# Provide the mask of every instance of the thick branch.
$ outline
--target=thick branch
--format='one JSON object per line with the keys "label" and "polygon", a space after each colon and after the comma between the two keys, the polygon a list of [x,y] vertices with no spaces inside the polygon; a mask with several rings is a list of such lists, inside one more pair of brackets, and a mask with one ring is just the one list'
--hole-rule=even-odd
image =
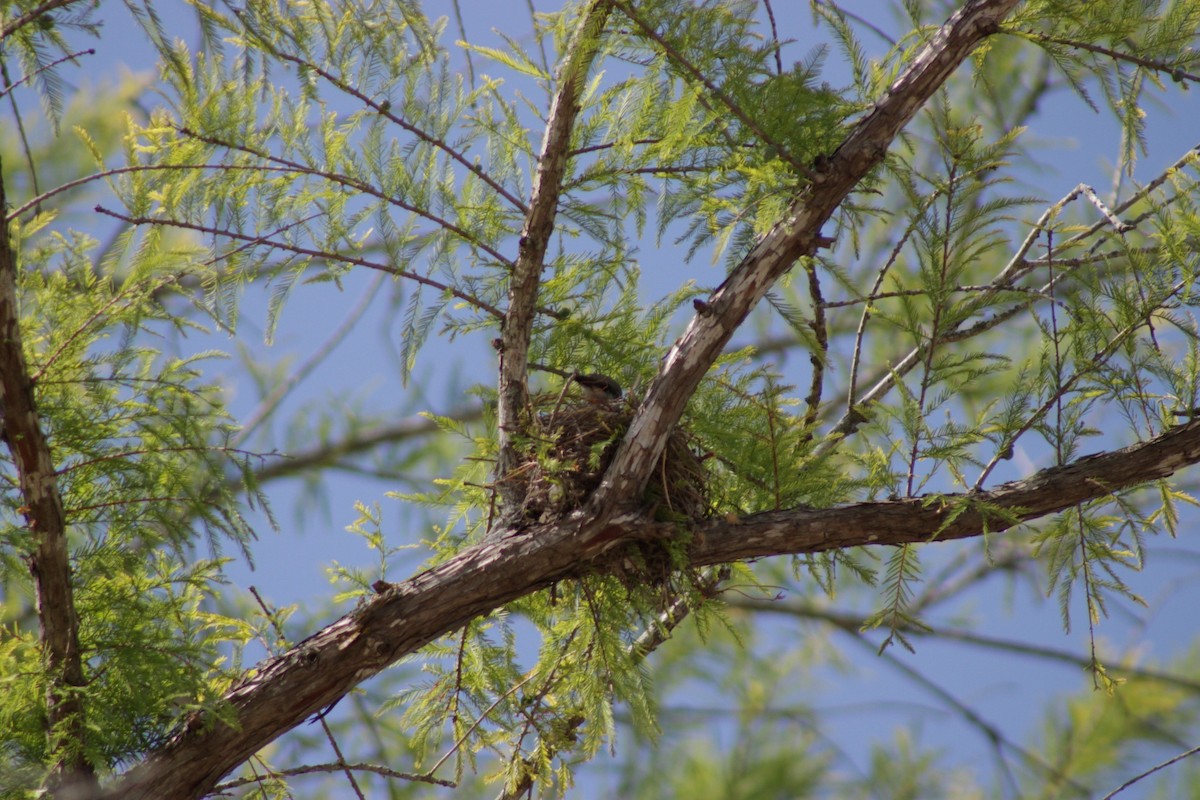
{"label": "thick branch", "polygon": [[502,323],[498,407],[499,447],[497,474],[502,506],[508,511],[517,499],[502,478],[518,463],[514,436],[523,428],[522,417],[528,401],[527,374],[528,352],[545,256],[553,230],[570,149],[570,140],[580,108],[580,98],[605,25],[611,10],[607,0],[595,0],[583,11],[559,69],[556,82],[557,88],[551,107],[528,211],[519,244],[519,253],[510,281],[507,312]]}
{"label": "thick branch", "polygon": [[[1200,420],[1173,428],[1147,443],[1082,458],[1066,466],[1046,469],[1025,480],[1004,484],[993,490],[942,496],[935,503],[926,498],[908,498],[819,510],[790,510],[752,515],[733,527],[723,522],[711,522],[697,530],[691,556],[694,565],[715,564],[784,554],[809,553],[874,544],[892,545],[966,538],[1005,530],[1010,526],[995,513],[990,517],[979,509],[986,505],[997,507],[1021,521],[1035,519],[1108,495],[1120,489],[1170,476],[1179,469],[1200,461]],[[947,512],[965,500],[974,503],[947,524]]]}
{"label": "thick branch", "polygon": [[[581,554],[576,525],[564,523],[527,528],[471,547],[449,561],[398,585],[381,585],[382,595],[276,658],[265,662],[227,696],[236,723],[233,727],[199,715],[161,749],[115,784],[104,796],[129,800],[198,797],[254,752],[389,665],[474,618],[558,580],[607,568],[604,562],[589,561]],[[716,519],[694,530],[690,556],[695,566],[774,555],[808,553],[858,545],[889,544],[957,539],[1004,531],[1010,523],[969,508],[944,527],[946,509],[959,502],[976,501],[1005,509],[1014,519],[1028,520],[1106,496],[1119,489],[1162,478],[1200,460],[1200,420],[1173,429],[1148,442],[1043,471],[1026,480],[1005,484],[987,492],[945,496],[930,505],[918,498],[823,509],[796,509],[752,515],[733,523]],[[622,539],[659,539],[672,535],[673,528],[630,515],[610,521],[612,535]]]}
{"label": "thick branch", "polygon": [[[30,536],[29,568],[34,581],[40,632],[47,673],[46,722],[50,749],[56,759],[46,784],[52,796],[73,797],[93,792],[98,784],[93,769],[84,756],[83,744],[88,734],[80,692],[85,683],[78,633],[79,621],[73,597],[64,510],[50,448],[36,410],[31,375],[24,355],[17,287],[17,265],[6,222],[0,228],[0,413],[3,439],[11,453],[18,475],[22,509]],[[0,210],[7,208],[4,187],[0,180]]]}
{"label": "thick branch", "polygon": [[[288,653],[263,663],[225,697],[236,720],[233,727],[198,714],[162,748],[112,786],[103,796],[112,800],[150,800],[167,796],[179,800],[199,797],[211,790],[218,780],[260,748],[334,702],[359,683],[430,642],[501,605],[543,587],[577,570],[583,562],[569,536],[546,525],[472,547],[445,563],[420,574],[401,585],[383,586],[381,596],[292,648]],[[547,534],[557,546],[547,547]]]}
{"label": "thick branch", "polygon": [[594,494],[590,508],[598,518],[620,499],[638,497],[689,398],[737,329],[769,289],[802,256],[814,254],[824,243],[820,228],[864,176],[882,160],[893,138],[983,39],[994,31],[1019,0],[973,0],[948,20],[873,109],[862,118],[828,160],[825,171],[794,200],[785,218],[763,237],[725,281],[670,350],[633,421],[600,489]]}

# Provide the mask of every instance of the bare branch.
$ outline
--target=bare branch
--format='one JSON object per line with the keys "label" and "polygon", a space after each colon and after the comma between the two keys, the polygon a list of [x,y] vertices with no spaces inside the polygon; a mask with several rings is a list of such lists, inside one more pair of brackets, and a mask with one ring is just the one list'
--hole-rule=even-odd
{"label": "bare branch", "polygon": [[[1135,224],[1122,222],[1117,215],[1128,209],[1136,201],[1132,198],[1111,211],[1086,184],[1080,184],[1042,213],[1014,254],[991,282],[984,287],[969,287],[978,293],[960,313],[958,322],[925,344],[916,346],[885,371],[861,397],[855,398],[857,375],[857,360],[870,307],[866,307],[859,325],[851,374],[852,390],[848,401],[850,405],[832,428],[829,436],[815,449],[818,456],[827,453],[869,417],[863,411],[893,388],[898,380],[914,368],[928,348],[966,339],[992,329],[1026,308],[1024,304],[1011,306],[964,327],[976,309],[981,309],[998,294],[1014,291],[1030,291],[1014,288],[1015,282],[1046,262],[1040,260],[1030,261],[1026,257],[1032,247],[1066,205],[1082,195],[1088,197],[1100,210],[1103,220],[1067,240],[1064,248],[1079,243],[1108,225],[1114,225],[1120,234],[1133,228]],[[1077,267],[1093,262],[1092,258],[1055,261],[1060,266]],[[1168,174],[1194,158],[1197,150],[1193,149],[1168,169]],[[1052,284],[1033,291],[1052,300],[1049,290]],[[869,299],[874,297],[881,283],[882,270]],[[1143,198],[1150,190],[1146,187],[1136,195]],[[1150,184],[1161,185],[1164,174]],[[901,241],[892,252],[893,259],[899,251]]]}
{"label": "bare branch", "polygon": [[803,425],[808,431],[805,439],[810,440],[819,415],[824,385],[825,371],[829,349],[829,333],[824,301],[818,271],[819,265],[814,261],[807,266],[810,299],[813,306],[813,317],[809,324],[813,332],[816,347],[809,357],[811,368],[809,393],[805,399],[806,409],[803,420]]}
{"label": "bare branch", "polygon": [[[295,475],[312,468],[336,463],[342,458],[371,450],[381,445],[433,434],[439,430],[436,421],[420,416],[412,416],[390,424],[350,432],[343,438],[328,442],[322,442],[308,449],[295,452],[271,461],[255,472],[255,480],[259,483]],[[480,404],[452,410],[446,413],[448,417],[462,421],[479,419],[484,411]]]}
{"label": "bare branch", "polygon": [[37,210],[41,204],[58,194],[89,183],[112,176],[129,173],[163,171],[213,170],[259,172],[295,172],[295,169],[257,165],[195,164],[155,164],[153,165],[137,165],[108,169],[65,182],[34,197],[20,206],[8,211],[7,220],[13,220],[31,210]]}
{"label": "bare branch", "polygon": [[[1008,435],[1008,443],[1015,442],[1017,438],[1029,431],[1053,408],[1061,408],[1062,399],[1082,377],[1093,374],[1095,369],[1103,364],[1117,352],[1136,331],[1150,324],[1149,318],[1130,324],[1113,336],[1106,345],[1095,354],[1090,361],[1083,364],[1067,378],[1063,379],[1061,365],[1057,366],[1055,371],[1057,383],[1055,390],[1040,406],[1027,416],[1026,420],[1014,431]],[[975,484],[976,489],[980,488],[1001,460],[1003,453],[996,453],[989,461],[982,471]],[[1180,281],[1173,287],[1164,300],[1173,297],[1186,288],[1190,281]]]}
{"label": "bare branch", "polygon": [[[386,766],[364,763],[347,763],[337,762],[331,763],[307,765],[295,768],[274,770],[271,774],[281,777],[328,773],[349,770],[379,775],[384,777],[431,784],[455,789],[457,783],[453,781],[429,777],[425,775],[398,771]],[[214,787],[215,792],[222,792],[259,782],[260,778],[255,777],[235,780]]]}
{"label": "bare branch", "polygon": [[[928,639],[958,642],[1012,655],[1024,656],[1062,664],[1079,669],[1089,669],[1093,662],[1070,650],[1031,644],[1027,641],[982,635],[966,629],[928,625],[908,625],[903,629],[906,635]],[[730,595],[725,602],[729,607],[755,612],[779,614],[824,622],[855,636],[862,631],[868,620],[862,615],[838,611],[798,601],[782,601],[751,597],[739,597]],[[1200,693],[1200,681],[1154,669],[1119,664],[1109,668],[1114,674],[1169,685],[1193,693]]]}
{"label": "bare branch", "polygon": [[1200,746],[1196,746],[1185,751],[1149,769],[1144,771],[1125,782],[1115,790],[1105,795],[1101,800],[1110,800],[1125,789],[1150,776],[1151,774],[1191,756],[1195,755],[1200,752]]}
{"label": "bare branch", "polygon": [[312,373],[358,324],[376,295],[384,276],[380,272],[363,293],[359,301],[338,327],[323,343],[310,353],[300,365],[290,370],[287,378],[279,383],[258,405],[229,444],[234,447],[244,442],[252,435],[256,428],[270,417],[293,389]]}
{"label": "bare branch", "polygon": [[0,98],[7,96],[14,90],[24,84],[31,81],[39,74],[47,72],[64,63],[70,61],[74,61],[79,57],[83,55],[95,55],[96,52],[94,48],[89,48],[69,53],[44,65],[37,70],[11,83],[7,83],[2,91],[0,91]]}
{"label": "bare branch", "polygon": [[[1200,76],[1185,71],[1181,68],[1170,64],[1078,40],[1060,38],[1025,29],[1019,29],[1014,33],[1034,41],[1056,44],[1085,51],[1110,58],[1117,62],[1130,63],[1154,72],[1167,74],[1175,81],[1181,83],[1185,81],[1200,83]],[[1187,51],[1181,51],[1182,57]]]}

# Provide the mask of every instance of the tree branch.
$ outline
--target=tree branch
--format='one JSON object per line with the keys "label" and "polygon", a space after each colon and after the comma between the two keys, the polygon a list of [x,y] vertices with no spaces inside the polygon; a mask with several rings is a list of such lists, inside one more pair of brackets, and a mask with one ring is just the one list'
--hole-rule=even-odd
{"label": "tree branch", "polygon": [[256,235],[244,234],[229,228],[221,228],[211,225],[164,218],[126,215],[98,205],[94,208],[96,213],[106,215],[132,225],[149,225],[185,229],[246,243],[241,249],[250,246],[259,246],[338,264],[351,264],[405,278],[419,284],[458,298],[496,318],[504,316],[501,311],[483,300],[461,290],[419,274],[391,265],[382,264],[345,253],[338,253],[311,247],[304,247],[270,237],[274,234]]}
{"label": "tree branch", "polygon": [[77,3],[80,0],[49,0],[13,19],[7,21],[0,29],[0,40],[7,38],[22,28],[48,15],[50,11]]}
{"label": "tree branch", "polygon": [[[391,423],[349,431],[343,438],[320,442],[304,450],[299,450],[271,460],[255,471],[255,480],[260,483],[296,475],[317,467],[337,464],[340,459],[370,451],[378,447],[436,433],[439,429],[437,421],[421,416],[409,416]],[[460,421],[473,421],[482,417],[484,408],[480,405],[465,405],[446,412],[444,416]],[[240,478],[232,475],[229,480],[230,486],[240,485]]]}
{"label": "tree branch", "polygon": [[887,92],[855,126],[826,163],[824,170],[792,203],[784,218],[758,242],[707,302],[704,313],[698,313],[669,352],[631,424],[603,482],[588,505],[595,522],[585,538],[603,537],[604,515],[620,503],[639,496],[687,402],[732,335],[771,286],[803,256],[811,255],[830,242],[821,235],[821,228],[860,180],[882,160],[892,139],[985,37],[993,33],[1018,0],[974,0],[952,15]]}
{"label": "tree branch", "polygon": [[[1157,73],[1165,73],[1178,83],[1189,81],[1193,83],[1200,83],[1200,76],[1187,72],[1181,67],[1155,59],[1151,59],[1082,41],[1051,36],[1027,29],[1016,29],[1013,33],[1036,42],[1050,43],[1083,50],[1094,54],[1106,56],[1116,62],[1130,63]],[[1180,50],[1180,61],[1185,63],[1187,50]]]}
{"label": "tree branch", "polygon": [[[567,522],[536,526],[490,539],[400,584],[377,584],[381,595],[279,656],[263,662],[225,696],[233,725],[198,713],[161,748],[107,789],[105,799],[198,798],[255,751],[337,700],[356,685],[472,619],[556,581],[610,568],[605,560],[589,560],[581,551],[577,525]],[[693,567],[778,555],[810,553],[855,546],[944,541],[999,533],[1019,521],[1032,520],[1081,503],[1105,498],[1115,491],[1165,477],[1200,460],[1200,420],[1173,428],[1149,442],[1086,458],[983,492],[857,504],[833,509],[798,508],[752,515],[736,521],[714,519],[691,531],[690,561]],[[628,515],[610,523],[617,540],[660,540],[677,534],[672,526]],[[983,504],[1008,513],[984,513]],[[950,510],[960,511],[948,522]]]}
{"label": "tree branch", "polygon": [[582,12],[556,76],[557,87],[550,110],[529,206],[519,243],[519,253],[509,282],[508,309],[501,326],[498,407],[499,451],[496,472],[502,507],[507,512],[520,500],[503,478],[515,467],[519,459],[515,438],[524,427],[523,418],[528,401],[527,364],[529,347],[545,256],[553,230],[570,151],[570,142],[589,70],[598,48],[598,42],[611,11],[608,0],[593,0]]}
{"label": "tree branch", "polygon": [[[51,797],[85,796],[98,788],[94,767],[86,759],[86,741],[91,738],[80,693],[85,681],[79,638],[79,617],[74,601],[64,507],[48,439],[40,423],[34,396],[34,384],[24,352],[17,283],[17,258],[12,247],[6,220],[0,228],[0,433],[16,466],[21,497],[20,510],[25,517],[29,543],[26,558],[33,579],[46,675],[46,733],[53,764],[45,785]],[[7,207],[4,184],[0,180],[0,212]]]}
{"label": "tree branch", "polygon": [[483,251],[498,263],[511,268],[511,262],[501,253],[446,217],[440,216],[425,208],[392,195],[366,181],[331,170],[317,168],[247,144],[228,141],[184,127],[177,127],[180,134],[214,146],[253,156],[278,167],[281,171],[322,178],[330,184],[369,196],[431,222],[439,229],[454,234],[470,247]]}
{"label": "tree branch", "polygon": [[[1081,671],[1092,669],[1093,662],[1068,649],[1061,649],[1031,644],[1025,641],[983,635],[961,628],[926,625],[905,625],[904,633],[909,636],[940,641],[959,642],[1012,655],[1029,657],[1067,665]],[[859,614],[838,611],[795,600],[779,600],[751,597],[738,597],[730,595],[725,601],[727,606],[756,613],[770,613],[826,623],[851,635],[860,636],[869,619]],[[1107,668],[1113,673],[1126,677],[1162,683],[1192,693],[1200,694],[1200,681],[1156,669],[1117,664]]]}
{"label": "tree branch", "polygon": [[[1083,457],[1065,466],[1043,470],[1024,480],[1003,484],[991,490],[862,503],[829,509],[772,511],[745,517],[737,526],[714,520],[696,529],[690,556],[694,567],[784,554],[811,553],[875,544],[893,545],[959,539],[1004,531],[1012,526],[996,512],[988,513],[982,509],[988,505],[1012,515],[1017,521],[1027,521],[1108,496],[1118,490],[1170,476],[1183,467],[1200,462],[1200,420],[1172,428],[1151,441],[1119,450]],[[971,506],[960,511],[963,501]]]}

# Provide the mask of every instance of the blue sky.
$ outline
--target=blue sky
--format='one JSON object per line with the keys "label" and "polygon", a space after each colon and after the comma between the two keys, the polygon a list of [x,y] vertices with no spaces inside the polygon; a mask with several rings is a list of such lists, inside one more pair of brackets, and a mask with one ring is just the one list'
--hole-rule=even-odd
{"label": "blue sky", "polygon": [[[394,347],[381,346],[381,332],[396,330],[383,296],[393,287],[375,284],[375,276],[351,274],[339,294],[326,284],[299,287],[282,314],[271,357],[292,353],[298,361],[321,344],[365,294],[377,296],[360,327],[294,393],[277,416],[277,423],[307,404],[354,397],[371,406],[404,414],[424,408],[442,412],[461,401],[471,383],[493,381],[494,357],[485,335],[432,342],[419,360],[413,380],[402,386],[394,368]],[[382,502],[388,534],[398,543],[414,541],[413,518],[382,494],[393,487],[361,476],[337,473],[326,478],[327,505],[317,507],[299,480],[271,486],[272,503],[284,530],[279,533],[264,531],[254,546],[256,571],[237,560],[228,569],[234,586],[254,585],[274,604],[302,603],[322,608],[331,593],[325,571],[330,563],[371,565],[375,556],[343,528],[355,518],[355,501]],[[916,655],[892,652],[972,703],[1018,741],[1034,727],[1043,700],[1054,692],[1077,689],[1089,679],[1070,667],[1047,668],[1042,662],[1001,659],[957,645],[922,642]],[[1137,643],[1151,656],[1164,657],[1195,637],[1194,609],[1200,600],[1194,547],[1188,542],[1160,542],[1152,550],[1147,572],[1129,578],[1151,603],[1133,616],[1120,612],[1100,626],[1101,635],[1123,647]],[[1043,106],[1029,134],[1054,152],[1054,169],[1020,176],[1025,190],[1054,202],[1082,181],[1107,195],[1121,132],[1107,115],[1093,113],[1078,99],[1062,91]],[[836,681],[815,703],[842,710],[831,717],[837,738],[852,741],[887,734],[890,724],[882,699],[910,695],[914,703],[938,704],[933,698],[918,695],[883,662],[851,653],[869,677],[843,687]],[[1005,591],[1003,578],[996,578],[975,598],[979,629],[993,636],[1032,639],[1087,654],[1087,628],[1079,611],[1074,631],[1064,635],[1054,602]],[[1139,163],[1137,179],[1147,180],[1200,141],[1198,93],[1174,90],[1162,103],[1149,107],[1149,153]],[[152,70],[153,54],[124,11],[113,2],[95,55],[76,79],[96,81],[124,67],[139,72]],[[723,268],[702,257],[685,265],[672,248],[660,249],[649,239],[638,244],[645,297],[658,298],[689,278],[715,286],[723,277]],[[527,18],[524,2],[464,2],[469,38],[485,45],[500,45],[489,29]],[[935,711],[923,739],[951,749],[953,761],[987,763],[986,746],[955,722],[942,729]],[[244,346],[261,353],[265,346],[253,330],[266,314],[251,298],[238,342],[216,333],[210,341],[192,340],[189,347],[231,350]],[[805,4],[777,3],[780,29],[802,39],[811,29]],[[195,29],[186,5],[169,2],[158,5],[167,29],[188,39]],[[245,416],[256,404],[252,386],[229,385],[232,409]],[[807,385],[807,359],[794,357],[782,364],[786,379],[797,385]],[[785,52],[785,63],[803,58],[812,44],[800,40]],[[841,68],[834,50],[827,61],[834,84]],[[794,626],[771,621],[782,638],[795,635]],[[862,2],[845,5],[877,14],[877,3]],[[459,36],[451,22],[449,41]]]}

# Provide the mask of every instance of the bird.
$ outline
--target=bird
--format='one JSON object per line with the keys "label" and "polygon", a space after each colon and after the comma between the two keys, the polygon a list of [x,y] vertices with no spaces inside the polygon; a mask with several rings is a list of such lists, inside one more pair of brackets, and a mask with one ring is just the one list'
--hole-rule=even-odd
{"label": "bird", "polygon": [[571,375],[575,383],[580,386],[587,401],[595,405],[603,404],[622,398],[622,390],[619,384],[611,377],[598,373],[581,374],[576,372]]}

